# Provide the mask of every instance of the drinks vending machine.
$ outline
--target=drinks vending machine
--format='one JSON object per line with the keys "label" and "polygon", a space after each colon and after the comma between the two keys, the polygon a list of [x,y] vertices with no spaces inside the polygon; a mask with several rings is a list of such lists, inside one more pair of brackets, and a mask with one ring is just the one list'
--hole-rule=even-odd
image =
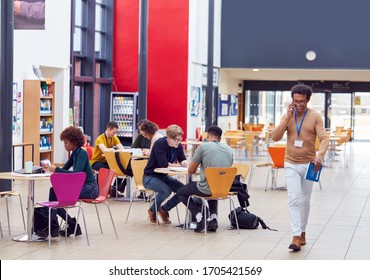
{"label": "drinks vending machine", "polygon": [[117,132],[117,136],[120,140],[123,146],[131,146],[133,142],[137,135],[137,98],[138,92],[111,92],[110,116],[112,121],[114,121],[118,123],[119,128]]}

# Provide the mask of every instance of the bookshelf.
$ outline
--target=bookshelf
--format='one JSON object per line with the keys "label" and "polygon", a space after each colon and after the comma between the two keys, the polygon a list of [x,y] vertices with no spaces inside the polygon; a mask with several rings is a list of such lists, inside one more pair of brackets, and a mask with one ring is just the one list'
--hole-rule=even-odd
{"label": "bookshelf", "polygon": [[54,115],[54,104],[55,82],[51,80],[24,80],[23,89],[24,94],[23,103],[24,104],[23,109],[23,142],[34,143],[34,165],[40,165],[40,160],[45,159],[49,159],[52,163],[54,160]]}

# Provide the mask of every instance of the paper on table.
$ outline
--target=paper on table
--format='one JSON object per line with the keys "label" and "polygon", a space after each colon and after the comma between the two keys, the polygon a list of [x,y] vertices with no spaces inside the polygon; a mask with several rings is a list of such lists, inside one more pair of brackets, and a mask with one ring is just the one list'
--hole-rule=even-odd
{"label": "paper on table", "polygon": [[306,180],[315,181],[313,182],[318,182],[321,174],[322,168],[322,164],[317,172],[314,172],[314,165],[313,163],[309,163],[306,171],[305,178]]}
{"label": "paper on table", "polygon": [[188,171],[188,168],[186,167],[169,167],[169,170],[179,172],[184,172]]}

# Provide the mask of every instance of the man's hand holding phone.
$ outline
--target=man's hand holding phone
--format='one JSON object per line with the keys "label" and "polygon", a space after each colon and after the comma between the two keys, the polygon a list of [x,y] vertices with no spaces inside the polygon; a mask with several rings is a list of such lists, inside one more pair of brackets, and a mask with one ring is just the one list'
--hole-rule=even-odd
{"label": "man's hand holding phone", "polygon": [[294,113],[296,109],[296,105],[292,102],[289,106],[287,112],[287,117],[290,118],[294,116]]}

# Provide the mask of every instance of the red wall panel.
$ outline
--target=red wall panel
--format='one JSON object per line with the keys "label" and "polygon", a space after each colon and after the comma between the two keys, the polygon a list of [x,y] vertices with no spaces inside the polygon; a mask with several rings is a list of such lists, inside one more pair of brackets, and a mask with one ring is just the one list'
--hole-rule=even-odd
{"label": "red wall panel", "polygon": [[112,90],[131,92],[138,92],[138,52],[139,18],[139,0],[120,0],[115,2],[114,31],[114,59],[113,63],[115,84],[117,88]]}
{"label": "red wall panel", "polygon": [[[162,0],[149,0],[148,48],[148,66],[147,97],[147,117],[158,124],[160,128],[164,128],[173,123],[180,125],[186,133],[187,121],[187,91],[188,69],[188,50],[189,0],[178,0],[174,1]],[[137,91],[138,85],[138,39],[139,29],[138,25],[139,13],[138,0],[121,0],[116,2],[115,21],[115,56],[114,60],[115,76],[118,91]]]}

